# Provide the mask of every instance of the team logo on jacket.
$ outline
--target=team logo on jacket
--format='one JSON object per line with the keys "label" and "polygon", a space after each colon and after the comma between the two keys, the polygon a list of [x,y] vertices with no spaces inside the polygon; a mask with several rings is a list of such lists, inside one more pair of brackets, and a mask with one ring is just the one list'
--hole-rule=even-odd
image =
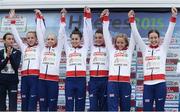
{"label": "team logo on jacket", "polygon": [[93,55],[92,63],[95,64],[99,64],[97,65],[101,64],[99,65],[105,65],[106,61],[106,53],[104,52],[94,52]]}
{"label": "team logo on jacket", "polygon": [[28,48],[25,50],[24,61],[29,60],[35,60],[36,58],[36,49],[31,47],[29,48]]}
{"label": "team logo on jacket", "polygon": [[44,55],[42,62],[44,64],[56,65],[55,64],[56,62],[55,57],[56,59],[56,54],[53,52],[45,52]]}
{"label": "team logo on jacket", "polygon": [[69,54],[68,61],[67,61],[69,66],[74,65],[82,65],[82,57],[81,53],[77,53],[76,52]]}

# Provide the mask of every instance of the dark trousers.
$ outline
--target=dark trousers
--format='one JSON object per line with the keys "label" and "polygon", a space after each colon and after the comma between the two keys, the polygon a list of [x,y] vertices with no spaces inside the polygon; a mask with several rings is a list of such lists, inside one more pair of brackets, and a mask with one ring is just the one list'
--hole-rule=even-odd
{"label": "dark trousers", "polygon": [[144,85],[143,100],[143,110],[146,111],[153,111],[153,104],[155,100],[155,107],[156,111],[164,111],[164,107],[166,98],[167,91],[166,87],[166,83],[165,82],[161,82],[163,83],[159,83],[154,85]]}
{"label": "dark trousers", "polygon": [[86,78],[84,77],[68,77],[67,79],[66,77],[65,85],[65,89],[66,105],[66,111],[74,111],[75,108],[75,111],[84,111],[85,109],[86,92]]}
{"label": "dark trousers", "polygon": [[89,83],[88,87],[89,91],[90,108],[90,111],[107,111],[107,88],[108,78],[106,77],[91,77]]}
{"label": "dark trousers", "polygon": [[56,81],[41,80],[40,78],[39,83],[39,99],[40,111],[57,111],[58,93],[59,91],[59,83]]}
{"label": "dark trousers", "polygon": [[130,83],[126,82],[108,82],[108,111],[118,111],[118,107],[120,104],[120,110],[123,111],[130,111],[131,103],[130,104],[131,100],[131,87]]}
{"label": "dark trousers", "polygon": [[21,93],[22,103],[21,110],[24,111],[36,111],[37,109],[37,103],[38,87],[38,80],[39,82],[38,76],[25,76],[21,78]]}
{"label": "dark trousers", "polygon": [[17,109],[17,92],[18,94],[17,89],[17,84],[7,85],[9,84],[0,84],[0,111],[6,111],[6,106],[7,108],[6,103],[6,97],[8,94],[9,100],[9,111],[16,111]]}

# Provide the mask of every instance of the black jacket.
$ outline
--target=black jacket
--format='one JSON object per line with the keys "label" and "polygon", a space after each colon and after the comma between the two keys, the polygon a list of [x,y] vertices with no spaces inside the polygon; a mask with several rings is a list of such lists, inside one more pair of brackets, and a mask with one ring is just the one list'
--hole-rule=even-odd
{"label": "black jacket", "polygon": [[[20,64],[21,58],[21,52],[18,50],[13,48],[12,52],[9,58],[5,57],[4,58],[4,54],[5,50],[4,49],[0,50],[0,84],[17,84],[19,82],[18,77],[18,69]],[[9,60],[10,62],[10,66],[11,64],[13,71],[14,69],[14,73],[5,73],[2,71],[6,71],[7,65]]]}

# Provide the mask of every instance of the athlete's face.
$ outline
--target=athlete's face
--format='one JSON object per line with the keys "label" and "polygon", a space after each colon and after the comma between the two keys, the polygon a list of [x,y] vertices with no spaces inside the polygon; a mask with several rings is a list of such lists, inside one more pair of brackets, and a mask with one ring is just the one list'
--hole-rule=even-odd
{"label": "athlete's face", "polygon": [[116,43],[115,43],[119,50],[123,50],[126,46],[127,44],[124,38],[120,37],[117,37],[116,39]]}
{"label": "athlete's face", "polygon": [[75,48],[79,46],[80,46],[81,40],[78,34],[72,34],[71,38],[71,42],[73,48],[74,46]]}
{"label": "athlete's face", "polygon": [[158,46],[160,42],[160,38],[159,38],[157,33],[153,32],[149,34],[149,38],[148,38],[151,46]]}
{"label": "athlete's face", "polygon": [[37,42],[37,38],[35,34],[36,33],[27,33],[27,44],[30,46],[34,46]]}
{"label": "athlete's face", "polygon": [[95,44],[99,46],[104,44],[104,41],[103,34],[99,33],[95,33]]}
{"label": "athlete's face", "polygon": [[56,35],[49,35],[47,39],[47,45],[48,47],[52,47],[56,45],[57,41],[57,40],[55,36]]}
{"label": "athlete's face", "polygon": [[6,35],[6,37],[4,41],[5,45],[8,47],[13,47],[14,41],[13,35]]}

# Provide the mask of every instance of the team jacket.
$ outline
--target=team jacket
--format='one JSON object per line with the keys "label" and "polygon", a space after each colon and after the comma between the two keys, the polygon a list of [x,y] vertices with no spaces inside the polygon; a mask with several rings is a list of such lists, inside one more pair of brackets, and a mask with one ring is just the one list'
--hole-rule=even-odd
{"label": "team jacket", "polygon": [[87,24],[85,28],[86,31],[88,31],[88,35],[90,36],[88,36],[90,39],[90,48],[91,52],[90,57],[90,76],[93,77],[108,77],[108,73],[109,69],[108,63],[109,59],[108,61],[108,55],[107,50],[105,46],[97,46],[92,43],[94,43],[93,40],[93,32],[92,28],[91,13],[84,13],[84,14],[87,18],[86,20]]}
{"label": "team jacket", "polygon": [[18,69],[20,64],[21,58],[21,52],[18,50],[13,48],[11,52],[12,52],[9,58],[8,56],[7,58],[6,51],[5,49],[0,50],[0,83],[9,84],[17,84],[18,82]]}
{"label": "team jacket", "polygon": [[[41,51],[40,68],[40,74],[39,79],[46,80],[55,81],[59,81],[59,69],[60,65],[61,53],[64,41],[63,40],[62,35],[63,37],[62,31],[62,27],[65,27],[65,21],[61,21],[60,26],[60,27],[57,39],[57,45],[53,47],[46,47],[45,43],[44,42],[42,43],[44,47],[42,51]],[[39,24],[37,25],[39,30],[37,30],[37,34],[41,37],[38,38],[44,38],[45,36],[45,30],[44,23],[41,19],[41,24]]]}
{"label": "team jacket", "polygon": [[[83,38],[84,42],[83,46],[80,46],[76,48],[72,47],[68,42],[68,40],[67,36],[65,36],[65,41],[64,45],[66,54],[67,61],[66,62],[66,77],[85,77],[86,75],[86,63],[87,53],[89,45],[88,33],[87,32],[89,31],[85,30],[86,25],[85,27],[86,24],[87,26],[87,22],[89,18],[84,17],[84,21],[83,34]],[[66,35],[66,32],[64,27],[63,31],[65,35]]]}
{"label": "team jacket", "polygon": [[[22,41],[17,31],[15,24],[15,22],[17,21],[13,20],[11,22],[11,29],[17,43],[21,50],[22,54],[22,65],[21,76],[35,75],[38,76],[39,74],[39,66],[40,68],[39,64],[40,60],[39,59],[40,53],[42,49],[41,42],[44,40],[40,38],[39,37],[37,33],[38,43],[38,44],[34,46],[31,47],[24,43]],[[37,25],[40,24],[40,18],[37,18]],[[35,29],[38,30],[38,28]]]}
{"label": "team jacket", "polygon": [[167,51],[171,40],[175,25],[176,19],[177,18],[171,17],[169,25],[162,44],[159,46],[155,48],[151,47],[152,46],[145,45],[145,44],[142,39],[137,29],[136,24],[133,16],[129,20],[131,24],[132,31],[134,35],[135,40],[139,46],[142,52],[143,56],[143,60],[144,78],[144,84],[151,85],[157,84],[163,82],[165,82],[165,76],[166,70],[165,72],[166,63]]}
{"label": "team jacket", "polygon": [[106,16],[104,16],[103,19],[103,32],[106,46],[108,50],[109,56],[109,81],[122,82],[130,82],[131,65],[133,50],[134,52],[135,43],[133,38],[132,37],[132,33],[131,35],[130,42],[128,48],[123,50],[119,50],[115,48],[115,47],[112,43],[112,37],[110,36],[109,27],[109,18]]}

